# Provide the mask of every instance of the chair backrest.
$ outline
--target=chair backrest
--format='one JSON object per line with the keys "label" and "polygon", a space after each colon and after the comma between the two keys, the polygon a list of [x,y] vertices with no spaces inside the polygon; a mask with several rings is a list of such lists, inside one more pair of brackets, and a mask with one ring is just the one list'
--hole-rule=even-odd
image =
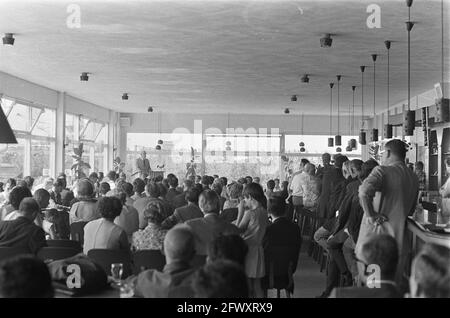
{"label": "chair backrest", "polygon": [[[266,277],[268,277],[269,283],[269,288],[290,288],[293,284],[293,275],[296,270],[297,263],[299,255],[299,247],[293,246],[267,246],[264,251],[266,271]],[[280,280],[284,286],[280,286]]]}
{"label": "chair backrest", "polygon": [[126,250],[99,249],[92,249],[88,251],[87,256],[96,263],[101,266],[107,275],[111,276],[111,264],[116,263],[123,263],[123,271],[122,278],[125,278],[132,274],[132,269],[133,265],[132,264],[131,253]]}
{"label": "chair backrest", "polygon": [[84,228],[87,223],[88,222],[79,221],[81,222],[76,222],[71,224],[70,227],[70,232],[71,240],[74,240],[80,242],[81,246],[83,246],[84,240]]}
{"label": "chair backrest", "polygon": [[191,260],[191,264],[193,268],[197,268],[201,267],[206,264],[206,260],[207,256],[205,255],[195,255],[193,259]]}
{"label": "chair backrest", "polygon": [[68,258],[80,253],[80,250],[78,249],[67,247],[42,247],[38,252],[37,254],[38,258],[39,258],[44,261],[57,260]]}
{"label": "chair backrest", "polygon": [[231,223],[237,219],[238,212],[238,208],[229,208],[223,210],[220,215],[222,219]]}
{"label": "chair backrest", "polygon": [[144,270],[151,269],[155,269],[159,271],[162,271],[166,263],[165,257],[160,250],[142,250],[136,251],[133,255],[134,274],[137,274]]}
{"label": "chair backrest", "polygon": [[62,239],[60,240],[47,240],[47,246],[50,247],[59,247],[70,248],[78,250],[80,252],[82,251],[82,247],[79,241]]}
{"label": "chair backrest", "polygon": [[27,248],[21,247],[0,247],[0,262],[18,255],[27,254],[32,254]]}

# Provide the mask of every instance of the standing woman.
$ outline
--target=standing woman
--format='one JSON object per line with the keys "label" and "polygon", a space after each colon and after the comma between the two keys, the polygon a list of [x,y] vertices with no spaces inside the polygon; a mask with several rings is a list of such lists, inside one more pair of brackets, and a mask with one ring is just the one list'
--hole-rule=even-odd
{"label": "standing woman", "polygon": [[249,283],[250,295],[253,297],[262,298],[264,295],[261,285],[261,279],[265,276],[264,255],[262,241],[269,223],[267,209],[267,201],[262,188],[259,184],[253,183],[249,183],[246,187],[243,193],[244,199],[239,203],[238,210],[238,217],[236,223],[248,248],[248,252],[245,261],[245,270]]}

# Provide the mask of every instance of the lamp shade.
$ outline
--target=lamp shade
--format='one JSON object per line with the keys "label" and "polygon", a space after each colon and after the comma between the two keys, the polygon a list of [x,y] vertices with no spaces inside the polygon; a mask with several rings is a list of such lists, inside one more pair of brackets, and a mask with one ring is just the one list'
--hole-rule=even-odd
{"label": "lamp shade", "polygon": [[393,134],[393,126],[391,124],[387,124],[385,125],[384,126],[384,137],[385,139],[389,139],[392,138]]}
{"label": "lamp shade", "polygon": [[334,138],[330,137],[329,139],[328,137],[328,147],[334,147]]}
{"label": "lamp shade", "polygon": [[341,146],[342,144],[341,136],[340,135],[336,135],[335,138],[335,145],[337,146]]}
{"label": "lamp shade", "polygon": [[301,147],[300,149],[300,153],[301,151],[302,153],[306,151],[307,150],[303,147]]}
{"label": "lamp shade", "polygon": [[342,152],[342,150],[339,146],[338,148],[337,146],[336,151],[338,153]]}
{"label": "lamp shade", "polygon": [[370,139],[373,143],[374,142],[378,141],[378,129],[373,128],[370,132]]}
{"label": "lamp shade", "polygon": [[352,150],[352,148],[349,144],[346,148],[347,153],[348,152],[351,152]]}
{"label": "lamp shade", "polygon": [[404,112],[404,118],[403,125],[404,135],[408,136],[412,136],[414,132],[415,126],[415,111],[414,111],[409,110]]}
{"label": "lamp shade", "polygon": [[357,147],[357,143],[356,139],[350,139],[350,145],[352,148],[352,150],[355,150]]}
{"label": "lamp shade", "polygon": [[360,131],[359,136],[359,143],[362,145],[366,145],[366,132],[364,131]]}
{"label": "lamp shade", "polygon": [[16,144],[18,143],[7,119],[1,107],[0,108],[0,143],[11,144]]}
{"label": "lamp shade", "polygon": [[160,149],[161,151],[161,147],[162,146],[158,145],[154,148],[159,151]]}

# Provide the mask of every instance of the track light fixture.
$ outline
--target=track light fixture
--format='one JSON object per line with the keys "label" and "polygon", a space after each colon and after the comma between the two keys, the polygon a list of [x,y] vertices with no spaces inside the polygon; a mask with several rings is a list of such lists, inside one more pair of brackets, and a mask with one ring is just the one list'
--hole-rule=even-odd
{"label": "track light fixture", "polygon": [[309,75],[307,74],[303,75],[301,78],[301,82],[305,83],[309,83]]}
{"label": "track light fixture", "polygon": [[290,112],[289,108],[286,108],[284,111],[285,114],[289,114]]}
{"label": "track light fixture", "polygon": [[295,95],[294,95],[291,97],[291,101],[294,102],[298,101],[297,100],[297,96]]}
{"label": "track light fixture", "polygon": [[14,45],[15,39],[13,35],[13,33],[5,33],[4,37],[2,38],[4,46],[5,45]]}
{"label": "track light fixture", "polygon": [[129,96],[128,97],[128,93],[123,93],[122,98],[122,100],[128,100]]}
{"label": "track light fixture", "polygon": [[153,112],[153,107],[150,106],[150,108],[149,106],[147,111],[149,112]]}

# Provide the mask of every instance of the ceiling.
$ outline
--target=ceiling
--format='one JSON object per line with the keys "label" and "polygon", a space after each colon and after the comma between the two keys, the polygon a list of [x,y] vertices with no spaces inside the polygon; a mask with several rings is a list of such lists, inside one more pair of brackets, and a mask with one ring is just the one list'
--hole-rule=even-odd
{"label": "ceiling", "polygon": [[[391,49],[391,105],[407,99],[407,34],[405,24],[407,20],[407,8],[404,0],[376,0],[381,9],[381,28],[369,29],[366,24],[368,6],[374,0],[336,1],[138,1],[77,1],[81,10],[81,28],[67,28],[66,21],[69,15],[66,7],[75,1],[3,0],[0,4],[0,33],[16,33],[16,45],[0,47],[0,70],[22,78],[72,95],[108,108],[123,112],[146,112],[148,106],[153,106],[156,111],[176,113],[220,113],[281,114],[287,106],[294,112],[325,114],[329,112],[330,95],[329,82],[336,81],[336,74],[342,74],[340,99],[342,107],[346,109],[351,101],[351,85],[360,86],[361,76],[359,65],[372,65],[371,53],[379,54],[376,71],[376,103],[379,110],[386,108],[386,50],[383,42],[388,39],[394,41]],[[441,1],[415,0],[411,12],[411,19],[417,22],[411,34],[411,96],[428,90],[441,79]],[[373,113],[373,67],[366,70],[365,104],[366,114]],[[326,33],[334,33],[332,48],[320,48],[319,39]],[[80,72],[92,72],[89,82],[79,82]],[[448,57],[448,14],[446,11],[446,31],[445,53]],[[311,74],[309,84],[301,83],[299,78],[306,73]],[[294,103],[289,100],[292,94],[299,94],[299,101]],[[129,92],[129,101],[121,101],[122,92]],[[448,58],[446,58],[445,77],[448,82]],[[361,103],[359,86],[357,92],[357,104]],[[337,96],[335,85],[334,102]]]}

